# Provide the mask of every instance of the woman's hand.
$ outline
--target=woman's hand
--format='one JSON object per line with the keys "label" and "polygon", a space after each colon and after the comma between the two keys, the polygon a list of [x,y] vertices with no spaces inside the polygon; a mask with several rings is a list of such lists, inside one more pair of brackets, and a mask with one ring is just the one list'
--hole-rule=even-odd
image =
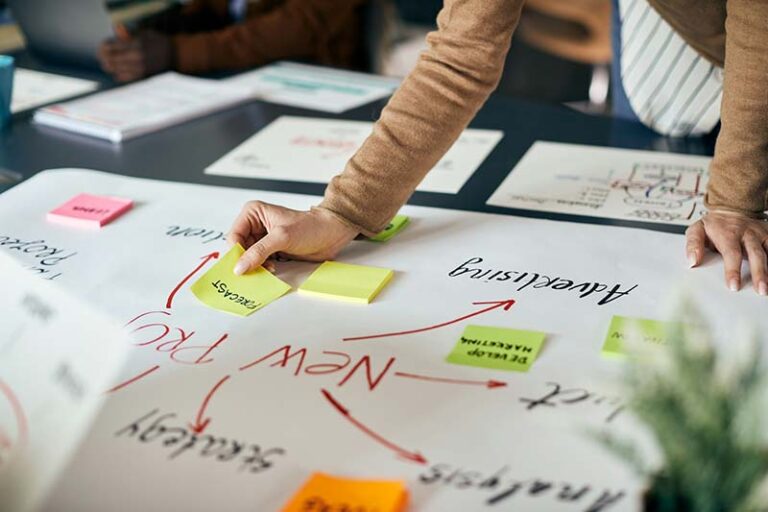
{"label": "woman's hand", "polygon": [[173,43],[171,37],[156,31],[149,30],[130,36],[126,35],[121,38],[106,41],[101,44],[98,55],[102,70],[112,75],[117,82],[128,82],[133,81],[168,70],[172,67],[173,59]]}
{"label": "woman's hand", "polygon": [[358,231],[347,225],[331,213],[322,209],[314,209],[310,211],[298,211],[257,201],[252,201],[245,204],[241,212],[236,219],[227,237],[227,241],[233,244],[238,243],[247,249],[234,268],[235,274],[241,275],[263,264],[270,256],[279,253],[292,258],[313,261],[323,261],[334,258],[338,252],[357,236]]}
{"label": "woman's hand", "polygon": [[686,251],[691,267],[699,266],[703,258],[705,246],[709,246],[721,254],[724,260],[725,278],[728,287],[733,291],[738,291],[741,286],[741,265],[744,257],[748,258],[753,288],[761,295],[768,295],[768,225],[766,221],[747,217],[736,213],[717,211],[712,211],[686,229]]}

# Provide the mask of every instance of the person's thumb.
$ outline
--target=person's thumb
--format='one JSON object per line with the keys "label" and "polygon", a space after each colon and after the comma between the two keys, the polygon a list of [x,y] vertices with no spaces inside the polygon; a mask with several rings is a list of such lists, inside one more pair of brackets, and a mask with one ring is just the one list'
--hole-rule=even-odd
{"label": "person's thumb", "polygon": [[260,240],[252,245],[240,258],[234,268],[235,275],[242,275],[256,268],[261,265],[273,254],[285,249],[285,238],[276,233],[269,233]]}

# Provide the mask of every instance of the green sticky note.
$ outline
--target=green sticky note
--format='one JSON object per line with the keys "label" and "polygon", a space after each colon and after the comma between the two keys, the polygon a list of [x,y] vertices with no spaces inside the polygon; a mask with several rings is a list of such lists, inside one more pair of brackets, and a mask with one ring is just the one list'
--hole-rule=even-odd
{"label": "green sticky note", "polygon": [[669,334],[676,324],[672,323],[646,319],[617,316],[613,316],[602,349],[603,356],[622,356],[627,354],[627,345],[641,347],[667,345],[669,338]]}
{"label": "green sticky note", "polygon": [[394,274],[392,270],[330,261],[326,261],[316,269],[298,289],[300,294],[314,295],[365,304],[369,304],[391,279]]}
{"label": "green sticky note", "polygon": [[369,238],[370,241],[381,242],[386,242],[402,230],[409,222],[409,217],[405,215],[397,214],[390,222],[386,228],[376,235]]}
{"label": "green sticky note", "polygon": [[511,371],[527,372],[537,357],[546,335],[541,332],[482,326],[472,325],[466,327],[460,339],[445,360],[450,363]]}
{"label": "green sticky note", "polygon": [[234,274],[233,270],[236,263],[245,250],[238,243],[230,251],[191,286],[192,293],[202,302],[212,308],[241,316],[246,316],[262,308],[283,295],[291,289],[289,285],[261,267],[244,275],[238,276]]}

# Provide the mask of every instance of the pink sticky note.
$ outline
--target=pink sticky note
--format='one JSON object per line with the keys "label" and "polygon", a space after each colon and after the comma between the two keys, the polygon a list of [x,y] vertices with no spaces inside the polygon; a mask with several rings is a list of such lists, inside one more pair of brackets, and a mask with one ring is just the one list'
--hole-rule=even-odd
{"label": "pink sticky note", "polygon": [[112,221],[130,209],[133,204],[132,200],[117,197],[97,196],[83,193],[76,196],[47,214],[48,221],[83,227],[99,228]]}

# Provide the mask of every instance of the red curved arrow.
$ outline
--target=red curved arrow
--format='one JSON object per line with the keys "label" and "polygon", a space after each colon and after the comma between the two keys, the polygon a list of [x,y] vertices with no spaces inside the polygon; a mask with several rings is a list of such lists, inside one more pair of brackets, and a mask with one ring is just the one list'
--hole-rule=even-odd
{"label": "red curved arrow", "polygon": [[201,434],[211,422],[211,418],[203,418],[206,409],[212,397],[220,387],[225,382],[231,377],[228,375],[219,380],[207,394],[198,412],[194,422],[189,424],[190,429],[196,434]]}
{"label": "red curved arrow", "polygon": [[361,423],[350,414],[349,410],[342,405],[325,389],[320,389],[325,397],[337,411],[343,415],[346,419],[367,435],[376,441],[394,452],[400,457],[418,464],[426,464],[427,460],[418,452],[413,452],[406,450],[386,439]]}
{"label": "red curved arrow", "polygon": [[496,301],[473,302],[472,305],[490,305],[490,306],[474,312],[452,320],[423,328],[405,331],[380,334],[364,336],[343,338],[343,341],[357,341],[414,334],[444,327],[453,324],[458,323],[473,317],[501,308],[507,311],[515,304],[515,300],[511,299]]}
{"label": "red curved arrow", "polygon": [[176,294],[186,282],[190,279],[204,266],[211,260],[219,258],[219,252],[213,252],[201,258],[203,260],[193,271],[186,275],[182,281],[178,283],[176,287],[172,290],[167,299],[166,306],[167,310],[171,308],[173,299]]}
{"label": "red curved arrow", "polygon": [[402,372],[395,372],[395,376],[428,381],[445,383],[484,386],[490,389],[495,388],[508,386],[506,382],[494,380],[481,381],[475,380],[469,380],[438,377],[427,376]]}
{"label": "red curved arrow", "polygon": [[4,395],[8,401],[15,417],[17,425],[17,430],[18,444],[22,445],[26,443],[28,435],[28,426],[27,419],[22,406],[19,400],[10,386],[0,379],[0,394]]}

